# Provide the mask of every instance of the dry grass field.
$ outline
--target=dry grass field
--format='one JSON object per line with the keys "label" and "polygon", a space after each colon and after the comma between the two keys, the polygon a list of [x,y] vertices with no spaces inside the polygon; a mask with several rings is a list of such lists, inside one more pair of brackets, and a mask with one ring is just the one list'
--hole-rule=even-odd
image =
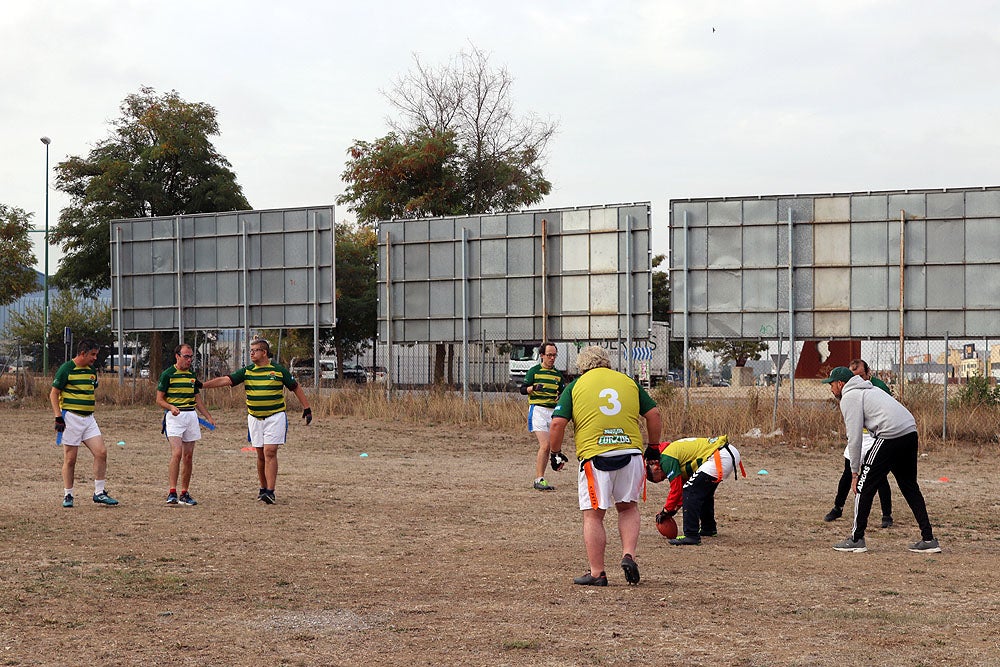
{"label": "dry grass field", "polygon": [[[919,478],[944,552],[929,556],[906,551],[919,532],[898,491],[894,494],[896,525],[889,530],[870,529],[867,554],[842,554],[830,548],[849,531],[845,520],[824,524],[842,462],[835,410],[814,418],[830,437],[805,436],[792,415],[783,416],[787,435],[768,439],[730,435],[745,457],[748,479],[723,483],[717,501],[720,535],[696,547],[670,547],[651,522],[668,489],[650,484],[639,548],[640,586],[626,587],[620,568],[615,525],[609,520],[608,588],[577,587],[570,580],[586,568],[573,473],[551,474],[556,492],[540,494],[531,488],[534,441],[522,428],[520,404],[464,408],[447,396],[400,399],[391,405],[371,394],[336,392],[317,401],[317,418],[309,428],[296,419],[281,453],[276,506],[257,503],[254,460],[245,447],[245,419],[238,392],[211,390],[208,397],[220,426],[197,445],[193,491],[198,507],[165,507],[168,448],[159,431],[159,410],[105,393],[97,413],[110,450],[108,488],[122,503],[113,509],[93,505],[90,453],[79,453],[76,508],[61,508],[60,449],[54,445],[50,414],[39,400],[0,405],[8,436],[0,445],[0,559],[0,665],[625,665],[1000,665],[1000,587],[995,576],[1000,535],[1000,489],[996,441],[928,442],[923,448]],[[670,397],[664,399],[668,437],[711,434],[712,408],[681,418]],[[749,406],[716,413],[720,424],[745,429]]]}

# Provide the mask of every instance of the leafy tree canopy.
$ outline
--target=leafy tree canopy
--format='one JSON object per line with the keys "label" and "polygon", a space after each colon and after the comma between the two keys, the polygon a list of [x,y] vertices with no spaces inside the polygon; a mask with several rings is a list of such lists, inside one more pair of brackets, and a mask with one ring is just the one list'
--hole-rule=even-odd
{"label": "leafy tree canopy", "polygon": [[31,214],[21,209],[0,204],[0,264],[4,267],[0,275],[0,305],[8,305],[20,297],[37,289],[37,279],[33,266],[36,260],[29,234],[31,227]]}
{"label": "leafy tree canopy", "polygon": [[551,183],[543,176],[542,163],[546,145],[557,129],[555,122],[515,114],[511,97],[512,77],[505,68],[492,68],[487,54],[474,47],[437,69],[426,65],[414,55],[415,68],[397,79],[392,90],[383,93],[400,117],[388,121],[393,132],[372,142],[356,141],[349,151],[350,158],[342,177],[349,187],[337,202],[349,205],[363,223],[387,218],[471,214],[514,210],[539,202],[551,189]]}
{"label": "leafy tree canopy", "polygon": [[121,117],[110,122],[110,136],[97,144],[86,157],[71,156],[56,166],[56,188],[71,196],[71,204],[62,211],[51,239],[61,245],[65,254],[55,280],[57,285],[82,289],[89,293],[110,285],[110,240],[109,221],[113,219],[174,215],[250,209],[226,158],[219,154],[209,138],[220,134],[216,109],[208,104],[186,102],[174,91],[158,95],[153,88],[143,87],[138,93],[127,96],[120,106]]}
{"label": "leafy tree canopy", "polygon": [[457,152],[454,133],[446,132],[440,135],[414,133],[402,138],[393,132],[372,142],[356,141],[349,151],[351,158],[342,177],[348,185],[346,193],[337,198],[338,203],[348,203],[361,221],[369,222],[397,218],[412,218],[462,214],[462,191],[456,156]]}
{"label": "leafy tree canopy", "polygon": [[377,238],[373,230],[361,224],[340,223],[337,227],[335,244],[336,252],[337,299],[337,326],[332,332],[332,344],[336,351],[339,370],[343,371],[343,359],[358,355],[366,349],[375,335],[377,316]]}
{"label": "leafy tree canopy", "polygon": [[749,339],[739,339],[737,340],[716,340],[704,342],[698,345],[708,351],[718,355],[724,364],[734,362],[737,367],[744,367],[748,360],[760,360],[763,353],[768,350],[768,342]]}
{"label": "leafy tree canopy", "polygon": [[[58,365],[66,360],[63,344],[63,333],[66,326],[72,330],[74,342],[85,338],[93,338],[103,345],[112,345],[114,337],[111,326],[111,305],[86,297],[81,291],[61,290],[55,293],[50,304],[49,343],[50,358]],[[42,305],[29,305],[22,313],[10,312],[6,336],[21,345],[36,348],[43,339],[44,313]],[[41,359],[41,353],[35,352],[36,361]]]}

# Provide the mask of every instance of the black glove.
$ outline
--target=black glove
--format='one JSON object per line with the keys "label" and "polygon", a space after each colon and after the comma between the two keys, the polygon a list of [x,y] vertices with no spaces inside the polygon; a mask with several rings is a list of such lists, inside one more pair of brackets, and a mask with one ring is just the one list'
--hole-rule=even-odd
{"label": "black glove", "polygon": [[55,417],[55,423],[54,427],[55,431],[60,432],[64,432],[65,428],[65,422],[63,416]]}
{"label": "black glove", "polygon": [[648,461],[659,461],[661,457],[661,453],[658,446],[656,444],[648,443],[646,447],[644,454],[644,459]]}
{"label": "black glove", "polygon": [[662,510],[656,515],[655,520],[657,524],[662,523],[676,514],[676,510],[667,511],[666,509]]}
{"label": "black glove", "polygon": [[569,460],[562,452],[555,452],[550,454],[550,462],[551,466],[554,471],[560,471]]}
{"label": "black glove", "polygon": [[306,425],[310,424],[312,420],[312,415],[311,408],[305,408],[302,414],[302,418],[306,420]]}

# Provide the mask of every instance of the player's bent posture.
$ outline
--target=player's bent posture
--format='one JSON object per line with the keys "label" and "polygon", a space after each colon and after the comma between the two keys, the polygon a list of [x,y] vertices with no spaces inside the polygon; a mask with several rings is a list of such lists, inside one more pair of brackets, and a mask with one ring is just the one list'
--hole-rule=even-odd
{"label": "player's bent posture", "polygon": [[55,415],[55,430],[59,433],[64,455],[62,474],[64,484],[63,507],[74,507],[74,489],[75,467],[80,445],[86,446],[93,456],[95,487],[93,501],[100,505],[114,506],[119,502],[108,494],[105,487],[107,452],[101,432],[93,415],[95,408],[95,394],[98,383],[97,373],[93,367],[99,353],[99,345],[95,340],[87,338],[79,342],[76,356],[65,363],[57,370],[50,393],[50,402]]}
{"label": "player's bent posture", "polygon": [[311,422],[312,415],[307,398],[301,386],[291,375],[287,368],[271,361],[268,341],[258,339],[251,342],[250,351],[252,363],[230,375],[211,379],[204,383],[203,388],[231,386],[245,383],[248,414],[248,437],[257,454],[257,469],[260,486],[258,493],[258,500],[267,504],[275,504],[275,490],[278,467],[277,453],[279,445],[284,444],[288,425],[283,388],[287,388],[295,394],[303,408],[302,417],[308,426]]}
{"label": "player's bent posture", "polygon": [[726,435],[709,438],[687,438],[650,446],[645,453],[647,479],[655,484],[668,479],[670,483],[670,489],[662,511],[655,516],[657,524],[674,516],[679,508],[683,507],[683,534],[669,540],[671,545],[699,545],[702,537],[713,537],[719,534],[714,509],[715,494],[720,483],[731,474],[735,477],[737,468],[746,477],[739,451],[729,443]]}
{"label": "player's bent posture", "polygon": [[[914,416],[888,393],[874,387],[871,382],[853,374],[848,367],[835,367],[823,382],[829,384],[833,395],[839,400],[848,439],[848,450],[852,474],[852,485],[855,492],[855,517],[851,536],[833,546],[835,550],[847,552],[866,552],[865,532],[876,489],[892,473],[920,528],[921,539],[910,546],[910,551],[921,553],[936,553],[941,551],[938,540],[934,538],[924,499],[917,482],[918,436]],[[874,438],[873,446],[862,456],[862,437],[866,428]]]}
{"label": "player's bent posture", "polygon": [[643,441],[638,422],[639,415],[644,416],[648,442],[659,442],[661,417],[654,401],[635,380],[610,368],[610,359],[605,348],[591,346],[580,351],[577,361],[581,375],[566,387],[553,414],[550,435],[551,467],[558,471],[569,460],[561,452],[566,426],[570,420],[574,421],[576,453],[579,462],[579,505],[583,515],[583,535],[590,570],[573,580],[578,585],[606,586],[605,554],[607,537],[603,521],[608,508],[614,506],[618,515],[618,527],[622,545],[622,567],[627,582],[634,585],[640,581],[639,569],[635,560],[640,527],[638,501],[645,498],[645,477],[642,457]]}
{"label": "player's bent posture", "polygon": [[[171,447],[171,457],[168,469],[169,487],[166,501],[168,505],[198,505],[189,492],[193,466],[193,455],[196,442],[201,438],[200,425],[197,416],[198,412],[214,427],[214,421],[204,404],[200,392],[201,383],[191,370],[194,355],[193,348],[185,342],[174,348],[175,364],[165,370],[160,376],[157,387],[156,402],[164,410],[163,431]],[[180,477],[180,494],[178,495],[178,477]]]}
{"label": "player's bent posture", "polygon": [[[833,508],[824,517],[824,521],[829,522],[839,519],[842,515],[844,506],[851,488],[852,476],[848,448],[845,444],[843,472],[839,480]],[[891,490],[887,477],[877,489],[882,512],[881,528],[889,528],[893,525],[892,510]],[[861,359],[855,359],[850,362],[849,369],[855,374],[870,382],[876,387],[891,395],[891,390],[883,381],[873,375],[867,363]],[[864,456],[874,443],[874,439],[868,431],[864,429],[863,434],[861,455]]]}
{"label": "player's bent posture", "polygon": [[561,372],[554,367],[557,354],[557,346],[551,343],[542,343],[539,347],[540,363],[527,371],[524,381],[520,388],[520,393],[529,397],[528,430],[536,435],[539,446],[536,457],[536,476],[532,488],[542,491],[556,490],[544,477],[544,472],[549,460],[550,431],[552,415],[559,396],[565,385]]}

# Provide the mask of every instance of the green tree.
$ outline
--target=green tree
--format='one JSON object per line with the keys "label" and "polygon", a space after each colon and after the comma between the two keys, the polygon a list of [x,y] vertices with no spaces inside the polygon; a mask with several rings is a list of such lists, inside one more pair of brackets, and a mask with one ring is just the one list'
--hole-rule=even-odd
{"label": "green tree", "polygon": [[153,88],[143,87],[138,93],[127,96],[120,106],[121,117],[111,122],[110,136],[96,145],[86,157],[71,156],[56,166],[56,187],[71,196],[71,204],[62,210],[52,238],[65,253],[55,280],[58,286],[80,289],[91,294],[110,285],[110,240],[109,221],[113,219],[161,216],[250,209],[227,159],[215,149],[209,138],[220,134],[216,109],[208,104],[185,102],[175,90],[158,96]]}
{"label": "green tree", "polygon": [[353,225],[345,222],[338,225],[335,239],[337,288],[337,327],[331,331],[332,337],[330,342],[335,350],[338,364],[338,376],[343,377],[343,359],[358,355],[368,348],[376,333],[377,311],[377,237],[372,229],[360,223]]}
{"label": "green tree", "polygon": [[703,341],[698,346],[719,356],[722,363],[727,364],[733,362],[736,367],[744,367],[748,360],[760,360],[763,353],[768,350],[768,342],[750,339],[742,339],[730,340]]}
{"label": "green tree", "polygon": [[36,260],[29,234],[31,227],[31,214],[21,209],[0,204],[0,262],[4,268],[0,275],[0,305],[10,304],[20,297],[37,289],[37,275],[33,268]]}
{"label": "green tree", "polygon": [[[111,326],[111,306],[96,299],[89,298],[79,291],[61,290],[55,293],[50,304],[49,349],[51,359],[56,366],[66,360],[62,333],[67,326],[72,330],[74,342],[85,338],[93,338],[104,346],[111,346],[114,337]],[[43,340],[44,313],[42,305],[29,305],[22,313],[10,312],[5,336],[24,346],[37,348],[39,341]],[[42,358],[38,351],[32,351],[37,361]]]}
{"label": "green tree", "polygon": [[668,272],[656,270],[667,257],[662,254],[652,257],[652,320],[660,322],[668,322],[670,313],[670,298]]}
{"label": "green tree", "polygon": [[[414,55],[414,68],[396,80],[392,89],[383,94],[400,115],[390,122],[391,133],[372,142],[356,141],[349,151],[349,159],[342,177],[348,188],[336,201],[349,207],[365,225],[389,218],[475,214],[518,210],[538,202],[551,191],[551,184],[544,176],[542,167],[547,144],[556,131],[556,122],[541,120],[533,115],[517,116],[511,96],[513,79],[505,68],[492,68],[487,54],[473,46],[438,68],[429,67]],[[435,346],[434,381],[444,382],[446,346]]]}
{"label": "green tree", "polygon": [[394,132],[372,142],[356,141],[349,150],[350,159],[341,177],[348,186],[346,192],[337,199],[338,203],[349,203],[361,221],[369,222],[398,218],[413,218],[460,214],[462,203],[461,185],[456,162],[457,149],[453,133],[414,132],[402,138]]}

